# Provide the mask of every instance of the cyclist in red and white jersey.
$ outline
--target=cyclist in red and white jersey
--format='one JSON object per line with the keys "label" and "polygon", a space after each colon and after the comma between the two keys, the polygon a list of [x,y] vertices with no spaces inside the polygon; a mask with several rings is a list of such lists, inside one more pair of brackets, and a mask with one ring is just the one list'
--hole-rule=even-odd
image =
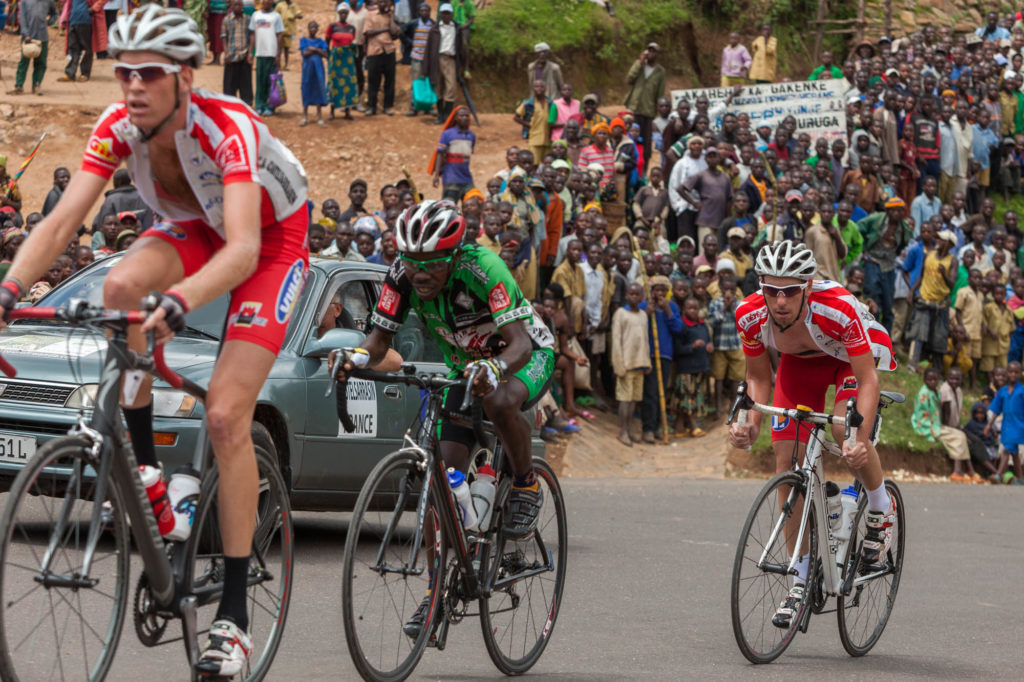
{"label": "cyclist in red and white jersey", "polygon": [[[825,395],[830,385],[836,385],[834,414],[845,416],[847,398],[855,395],[867,416],[872,414],[881,394],[876,369],[892,371],[896,366],[889,334],[851,293],[835,282],[813,280],[817,267],[812,253],[805,245],[784,241],[762,248],[754,265],[762,288],[744,299],[737,310],[736,320],[747,362],[746,379],[750,396],[758,402],[786,408],[803,405],[821,413],[825,407]],[[843,429],[833,425],[833,435],[837,443],[843,443],[843,457],[866,488],[868,501],[867,528],[864,542],[865,560],[872,564],[887,550],[895,514],[893,505],[885,489],[878,454],[871,441],[870,423],[858,430],[856,445],[849,447],[843,440]],[[794,444],[802,463],[810,430],[789,419],[773,417],[771,426],[777,473],[791,469]],[[773,618],[773,624],[786,629],[803,598],[808,566],[807,549],[802,547],[793,587]],[[758,438],[762,413],[751,412],[750,421],[742,425],[734,423],[729,430],[732,446],[746,449]],[[773,347],[781,353],[773,394],[771,364],[766,348]],[[788,549],[794,553],[795,531]]]}
{"label": "cyclist in red and white jersey", "polygon": [[[118,61],[113,67],[126,98],[105,110],[89,139],[82,163],[54,210],[35,227],[0,285],[0,313],[6,314],[73,236],[116,168],[125,162],[145,202],[166,221],[149,228],[105,277],[104,305],[111,308],[134,309],[149,291],[163,291],[159,306],[129,339],[135,349],[144,349],[144,332],[154,330],[160,344],[185,328],[185,313],[232,292],[223,346],[210,380],[206,402],[207,428],[220,471],[219,516],[225,563],[222,600],[197,667],[200,674],[227,677],[240,673],[251,648],[246,607],[247,578],[258,492],[258,473],[250,430],[256,399],[276,357],[308,270],[306,180],[301,164],[244,103],[234,98],[193,89],[194,71],[206,55],[203,36],[187,13],[152,3],[120,17],[110,31],[108,53]],[[143,374],[137,392],[123,397],[123,409],[138,464],[157,465],[152,432],[151,378]]]}

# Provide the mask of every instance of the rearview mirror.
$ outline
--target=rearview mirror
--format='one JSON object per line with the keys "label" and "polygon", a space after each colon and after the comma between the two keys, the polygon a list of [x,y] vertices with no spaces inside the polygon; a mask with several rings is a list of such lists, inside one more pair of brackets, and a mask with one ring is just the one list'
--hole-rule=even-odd
{"label": "rearview mirror", "polygon": [[303,353],[303,357],[318,358],[325,358],[331,350],[344,347],[358,347],[363,341],[365,337],[363,333],[356,330],[338,328],[329,330],[320,338],[312,339],[307,343]]}

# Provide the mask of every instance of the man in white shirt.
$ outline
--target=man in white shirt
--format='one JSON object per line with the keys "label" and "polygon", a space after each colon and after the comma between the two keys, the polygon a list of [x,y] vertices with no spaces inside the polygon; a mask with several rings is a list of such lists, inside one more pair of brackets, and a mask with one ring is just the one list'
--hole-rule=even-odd
{"label": "man in white shirt", "polygon": [[262,116],[270,116],[274,113],[268,102],[270,91],[270,77],[274,69],[280,66],[280,55],[283,47],[279,36],[285,31],[282,17],[274,10],[274,0],[262,0],[261,9],[254,12],[250,19],[249,30],[253,32],[254,55],[256,68],[254,107],[257,113]]}
{"label": "man in white shirt", "polygon": [[698,211],[682,197],[679,190],[688,179],[697,175],[708,167],[703,155],[703,151],[705,143],[702,137],[694,135],[687,142],[688,152],[673,166],[668,185],[669,200],[673,212],[676,217],[676,234],[669,234],[670,240],[674,240],[680,236],[696,237],[696,227],[695,222]]}

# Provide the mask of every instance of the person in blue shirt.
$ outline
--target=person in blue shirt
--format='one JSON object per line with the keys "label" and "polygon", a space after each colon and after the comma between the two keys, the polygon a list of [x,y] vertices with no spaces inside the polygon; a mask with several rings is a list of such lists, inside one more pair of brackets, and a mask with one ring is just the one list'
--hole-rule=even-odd
{"label": "person in blue shirt", "polygon": [[1011,34],[1006,28],[998,25],[999,19],[999,14],[995,11],[990,11],[987,15],[986,22],[986,26],[976,29],[975,34],[984,41],[989,42],[997,42],[1003,39],[1011,39]]}
{"label": "person in blue shirt", "polygon": [[[650,279],[651,300],[640,303],[640,310],[649,310],[648,315],[654,318],[649,326],[649,338],[652,367],[657,366],[653,358],[660,357],[661,380],[665,396],[671,396],[669,380],[671,376],[674,350],[674,337],[682,332],[683,323],[679,308],[669,297],[671,283],[668,277],[658,275]],[[644,442],[654,443],[656,439],[655,431],[660,430],[660,409],[657,371],[652,371],[644,376],[643,397],[641,404],[642,436]],[[655,350],[655,342],[654,327],[656,323],[657,333],[657,354]]]}
{"label": "person in blue shirt", "polygon": [[972,158],[978,162],[981,169],[978,174],[978,183],[982,194],[986,194],[990,184],[991,166],[991,151],[999,147],[999,138],[989,127],[991,117],[988,111],[983,108],[978,111],[977,121],[972,125],[973,133]]}
{"label": "person in blue shirt", "polygon": [[1024,478],[1021,467],[1021,456],[1024,451],[1024,386],[1021,382],[1021,362],[1013,361],[1007,364],[1007,383],[999,389],[988,408],[988,424],[982,433],[986,436],[990,435],[995,418],[1001,414],[1003,418],[1000,434],[1000,443],[1004,450],[1001,457],[998,472],[1004,472],[1010,458],[1012,458],[1015,480],[1018,485],[1024,485]]}
{"label": "person in blue shirt", "polygon": [[919,286],[922,273],[924,260],[927,253],[935,249],[935,240],[937,232],[937,220],[933,219],[921,226],[920,239],[912,244],[907,250],[902,267],[902,276],[909,289],[908,302],[912,304],[914,293]]}
{"label": "person in blue shirt", "polygon": [[431,165],[434,188],[441,184],[443,188],[442,198],[457,202],[461,201],[466,192],[474,188],[473,178],[470,169],[470,160],[475,149],[476,135],[469,129],[471,112],[468,107],[459,106],[448,120],[448,126],[441,134]]}
{"label": "person in blue shirt", "polygon": [[919,235],[922,226],[934,216],[940,214],[942,203],[937,194],[937,179],[931,176],[926,176],[922,182],[922,193],[914,198],[910,206],[910,215],[914,222],[915,236]]}

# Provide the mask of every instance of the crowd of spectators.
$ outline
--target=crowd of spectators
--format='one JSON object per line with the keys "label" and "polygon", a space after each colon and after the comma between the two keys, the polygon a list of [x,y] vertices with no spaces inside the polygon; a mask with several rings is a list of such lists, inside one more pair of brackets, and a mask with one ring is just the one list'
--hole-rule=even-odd
{"label": "crowd of spectators", "polygon": [[[1008,476],[1008,454],[1020,479],[1018,452],[1024,401],[1015,366],[1024,353],[1024,251],[1018,213],[1024,146],[1024,22],[1019,14],[988,14],[986,25],[960,36],[947,27],[926,26],[907,36],[861,42],[843,60],[826,51],[808,79],[843,79],[846,135],[813,139],[791,115],[773,127],[755,124],[731,104],[746,83],[776,81],[778,42],[766,24],[748,44],[732,33],[722,54],[723,99],[670,100],[658,44],[651,42],[623,74],[628,90],[621,107],[603,105],[600,92],[577,96],[546,43],[537,43],[523,83],[525,94],[510,122],[522,131],[522,145],[508,148],[505,165],[476,182],[470,167],[476,145],[468,108],[455,105],[475,8],[471,1],[441,4],[438,21],[419,3],[414,20],[400,26],[389,7],[371,1],[338,5],[338,18],[319,41],[314,23],[301,43],[306,100],[306,70],[325,80],[311,104],[375,114],[383,79],[383,113],[392,113],[396,43],[405,42],[414,78],[428,78],[437,97],[436,120],[444,125],[429,168],[442,197],[462,203],[468,238],[499,254],[558,339],[558,409],[552,408],[545,435],[576,430],[593,405],[619,410],[621,443],[703,436],[709,419],[723,413],[731,384],[744,377],[744,361],[734,317],[738,302],[759,288],[752,264],[762,245],[783,239],[804,242],[815,253],[819,278],[840,281],[883,323],[909,369],[926,372],[913,423],[919,433],[944,445],[954,463],[954,480]],[[391,264],[396,256],[392,228],[401,211],[424,198],[408,176],[379,190],[380,202],[369,206],[367,182],[352,180],[345,211],[335,198],[324,202],[309,234],[315,255]],[[78,248],[119,250],[151,219],[116,186],[109,205],[69,255],[76,268]],[[20,199],[2,197],[4,258],[9,259],[37,214],[21,219]],[[961,387],[992,393],[979,431],[976,411],[963,412]],[[230,16],[219,24],[225,65],[239,58],[230,45],[252,39],[243,24],[233,44]],[[67,182],[67,171],[57,169],[53,194]],[[229,10],[243,16],[248,8],[236,0]],[[274,64],[288,57],[281,43]]]}

